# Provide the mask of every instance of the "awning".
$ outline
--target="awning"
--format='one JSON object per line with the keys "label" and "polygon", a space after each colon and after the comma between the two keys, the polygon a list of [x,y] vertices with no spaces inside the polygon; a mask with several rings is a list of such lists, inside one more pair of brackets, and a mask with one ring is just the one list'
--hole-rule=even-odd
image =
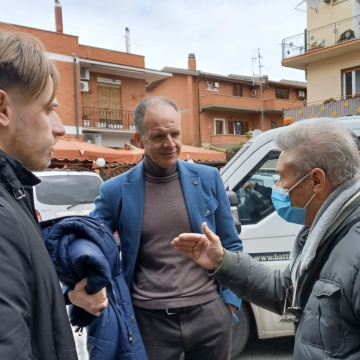
{"label": "awning", "polygon": [[195,147],[187,145],[182,145],[182,149],[179,158],[183,160],[187,159],[187,161],[191,159],[195,161],[200,160],[217,160],[226,161],[226,155],[224,152],[220,152],[197,147]]}
{"label": "awning", "polygon": [[[143,154],[143,149],[113,149],[69,138],[59,138],[59,141],[56,143],[53,158],[59,160],[95,160],[99,158],[104,158],[108,163],[115,162],[137,163],[141,161]],[[214,161],[226,161],[226,154],[224,153],[186,145],[182,145],[182,149],[179,158],[183,160],[192,160],[197,161],[201,160]]]}
{"label": "awning", "polygon": [[143,151],[140,149],[113,149],[106,147],[77,140],[65,138],[59,138],[59,141],[55,145],[55,150],[53,156],[53,158],[60,160],[95,160],[99,158],[104,158],[108,162],[126,162],[131,163],[136,162],[140,162],[142,157]]}

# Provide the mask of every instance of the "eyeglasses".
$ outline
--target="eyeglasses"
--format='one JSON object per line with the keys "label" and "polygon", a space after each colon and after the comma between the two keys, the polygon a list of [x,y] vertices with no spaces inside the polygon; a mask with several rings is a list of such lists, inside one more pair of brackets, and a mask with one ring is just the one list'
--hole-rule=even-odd
{"label": "eyeglasses", "polygon": [[294,288],[293,286],[289,286],[286,291],[286,295],[285,299],[284,306],[283,314],[281,318],[280,323],[293,323],[298,319],[300,318],[303,312],[303,311],[300,307],[296,307],[294,306],[296,297],[299,273],[300,263],[299,266],[297,270],[296,279],[295,290],[293,296],[292,302],[290,307],[286,307],[287,303],[288,303],[289,295],[290,290]]}
{"label": "eyeglasses", "polygon": [[289,295],[290,290],[294,287],[292,286],[291,286],[287,288],[286,292],[286,296],[284,306],[283,314],[281,318],[280,323],[294,323],[297,319],[301,317],[303,311],[301,308],[297,307],[294,306],[296,295],[296,288],[295,286],[295,291],[293,297],[292,303],[290,307],[286,307],[288,301]]}

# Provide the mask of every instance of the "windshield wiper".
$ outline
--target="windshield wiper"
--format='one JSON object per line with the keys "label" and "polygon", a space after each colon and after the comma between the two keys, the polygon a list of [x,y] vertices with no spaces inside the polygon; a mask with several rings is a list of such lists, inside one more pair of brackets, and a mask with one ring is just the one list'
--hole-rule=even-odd
{"label": "windshield wiper", "polygon": [[80,204],[86,204],[93,203],[93,200],[87,199],[88,200],[79,201],[74,204],[71,205],[66,208],[69,209],[76,206]]}

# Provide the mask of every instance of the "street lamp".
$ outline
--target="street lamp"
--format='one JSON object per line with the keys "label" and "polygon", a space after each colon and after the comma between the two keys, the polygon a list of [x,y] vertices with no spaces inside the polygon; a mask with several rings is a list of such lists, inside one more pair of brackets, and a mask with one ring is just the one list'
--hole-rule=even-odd
{"label": "street lamp", "polygon": [[103,158],[98,158],[96,161],[96,165],[97,165],[99,169],[100,177],[104,180],[105,180],[104,177],[104,171],[103,167],[105,166],[106,162],[107,161]]}
{"label": "street lamp", "polygon": [[103,168],[104,167],[106,163],[105,159],[101,158],[99,158],[96,160],[96,164],[99,168]]}

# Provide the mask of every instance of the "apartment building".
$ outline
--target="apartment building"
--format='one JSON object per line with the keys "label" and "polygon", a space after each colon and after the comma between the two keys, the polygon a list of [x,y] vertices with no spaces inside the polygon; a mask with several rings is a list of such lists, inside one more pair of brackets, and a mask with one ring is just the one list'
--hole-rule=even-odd
{"label": "apartment building", "polygon": [[263,131],[283,125],[283,109],[300,107],[306,99],[306,83],[283,80],[279,82],[270,80],[266,75],[260,78],[232,74],[228,76],[204,72],[197,69],[195,54],[189,54],[187,69],[168,67],[163,68],[162,72],[173,75],[147,85],[147,94],[165,96],[176,102],[180,109],[182,122],[182,133],[183,143],[191,145],[210,144],[216,147],[227,148],[239,143],[248,141],[251,132],[258,129]]}
{"label": "apartment building", "polygon": [[335,117],[360,114],[360,0],[308,0],[303,2],[307,9],[307,26],[304,33],[285,38],[282,42],[282,66],[305,70],[308,88],[307,97],[307,106],[296,110],[287,111],[283,114],[299,120],[306,118],[330,116]]}
{"label": "apartment building", "polygon": [[55,5],[56,25],[57,31],[53,32],[10,24],[0,23],[0,29],[7,31],[14,31],[28,33],[40,39],[48,52],[50,58],[53,59],[59,71],[61,79],[57,99],[60,105],[57,111],[66,128],[67,136],[75,137],[104,146],[116,148],[123,147],[125,143],[130,143],[134,132],[133,113],[134,107],[146,94],[146,84],[170,77],[172,74],[145,68],[144,56],[83,45],[79,44],[78,37],[64,34],[63,29],[60,3],[58,1]]}

